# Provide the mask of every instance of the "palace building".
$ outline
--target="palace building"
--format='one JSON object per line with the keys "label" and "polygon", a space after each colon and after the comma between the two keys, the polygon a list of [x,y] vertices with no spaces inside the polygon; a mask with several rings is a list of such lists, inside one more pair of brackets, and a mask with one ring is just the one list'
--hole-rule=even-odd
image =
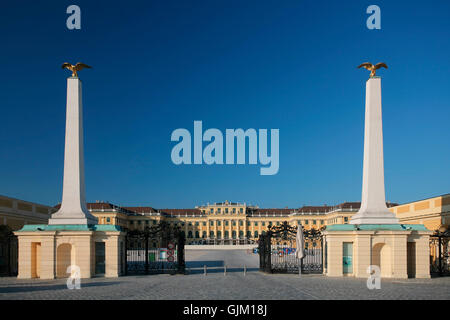
{"label": "palace building", "polygon": [[[130,230],[143,230],[147,226],[157,225],[161,220],[181,228],[185,232],[187,244],[248,244],[255,243],[259,236],[264,231],[271,225],[279,225],[286,221],[292,226],[302,225],[306,229],[319,229],[331,224],[343,224],[348,223],[352,215],[359,209],[360,203],[354,202],[347,202],[334,206],[306,206],[299,208],[262,208],[244,203],[237,203],[228,201],[204,205],[191,209],[156,209],[152,207],[120,207],[107,202],[99,202],[87,204],[89,211],[98,218],[100,224],[115,224]],[[397,204],[388,204],[390,208]]]}
{"label": "palace building", "polygon": [[[267,230],[270,225],[276,226],[286,221],[292,226],[302,225],[306,229],[320,229],[328,225],[349,223],[351,217],[359,210],[360,202],[346,202],[333,206],[324,205],[320,206],[305,206],[298,208],[259,208],[258,206],[228,201],[198,206],[194,208],[180,209],[157,209],[149,206],[135,207],[128,207],[118,206],[108,202],[97,201],[86,205],[88,210],[97,218],[100,224],[118,225],[125,230],[142,230],[147,226],[157,225],[161,220],[182,228],[185,232],[187,243],[234,244],[254,243],[262,232]],[[395,203],[386,203],[390,210],[396,214],[402,224],[423,224],[430,230],[436,230],[443,226],[448,226],[450,222],[450,194],[399,205]],[[59,205],[52,207],[7,197],[0,195],[0,224],[6,225],[12,230],[18,230],[25,224],[39,224],[46,223],[51,214],[58,209]]]}
{"label": "palace building", "polygon": [[[185,232],[187,244],[248,244],[255,243],[261,233],[267,230],[268,226],[281,225],[285,220],[292,226],[302,225],[304,229],[320,229],[328,225],[349,223],[351,217],[359,210],[360,202],[346,202],[333,206],[304,206],[300,208],[259,208],[258,206],[227,201],[199,206],[195,208],[181,209],[158,209],[151,207],[120,207],[107,202],[98,202],[87,204],[90,212],[99,219],[99,224],[114,224],[129,230],[142,230],[147,226],[157,225],[161,220],[182,228]],[[400,205],[393,203],[387,203],[388,208],[398,216],[400,223],[413,224],[423,224],[430,230],[436,230],[440,227],[449,225],[450,219],[450,194]]]}

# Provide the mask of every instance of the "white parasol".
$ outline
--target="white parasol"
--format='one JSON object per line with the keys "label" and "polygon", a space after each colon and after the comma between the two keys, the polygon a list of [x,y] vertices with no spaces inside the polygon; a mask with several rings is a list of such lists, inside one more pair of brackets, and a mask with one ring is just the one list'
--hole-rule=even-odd
{"label": "white parasol", "polygon": [[296,244],[296,258],[301,259],[304,257],[304,242],[303,227],[304,226],[300,225],[297,227]]}

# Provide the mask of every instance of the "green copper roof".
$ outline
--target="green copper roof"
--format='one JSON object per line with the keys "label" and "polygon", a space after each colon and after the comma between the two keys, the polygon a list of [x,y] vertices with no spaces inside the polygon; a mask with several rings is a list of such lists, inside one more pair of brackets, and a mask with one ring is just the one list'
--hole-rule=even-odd
{"label": "green copper roof", "polygon": [[326,227],[325,231],[353,231],[357,230],[368,231],[378,231],[382,230],[389,231],[430,231],[422,224],[362,224],[358,225],[350,224],[337,224],[335,225],[331,225]]}
{"label": "green copper roof", "polygon": [[51,225],[40,224],[36,225],[24,225],[22,229],[18,230],[20,231],[28,232],[33,231],[122,231],[121,227],[116,225],[76,225],[72,224],[68,225]]}

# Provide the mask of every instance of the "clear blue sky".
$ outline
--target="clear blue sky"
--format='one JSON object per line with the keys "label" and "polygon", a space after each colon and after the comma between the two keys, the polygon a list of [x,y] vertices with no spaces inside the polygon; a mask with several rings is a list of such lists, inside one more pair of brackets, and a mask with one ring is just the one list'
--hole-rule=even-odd
{"label": "clear blue sky", "polygon": [[[361,62],[386,62],[390,69],[382,71],[385,171],[387,200],[403,203],[450,192],[450,19],[450,1],[397,1],[227,0],[131,1],[7,1],[0,6],[1,61],[0,86],[1,123],[0,130],[0,194],[51,205],[61,201],[64,147],[66,79],[69,73],[60,69],[61,63],[82,61],[95,67],[80,73],[83,83],[86,185],[88,201],[103,200],[122,205],[149,205],[158,208],[192,207],[209,202],[226,200],[243,201],[265,207],[275,207],[331,204],[360,200],[362,179],[365,82],[369,72],[355,68]],[[268,128],[280,128],[280,171],[274,176],[259,176],[260,165],[175,166],[170,159],[172,131],[178,128],[193,130],[193,120],[202,120],[204,128]],[[80,5],[82,14],[82,30],[71,31],[66,28],[66,7],[72,4]],[[367,30],[365,9],[373,3],[381,7],[381,30]]]}

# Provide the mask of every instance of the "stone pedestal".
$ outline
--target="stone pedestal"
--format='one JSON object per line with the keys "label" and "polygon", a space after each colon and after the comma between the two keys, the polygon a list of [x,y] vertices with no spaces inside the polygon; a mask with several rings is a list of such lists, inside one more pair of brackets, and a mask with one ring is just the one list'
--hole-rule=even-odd
{"label": "stone pedestal", "polygon": [[[124,267],[125,251],[120,249],[125,247],[125,233],[120,231],[120,227],[111,225],[96,225],[92,226],[72,225],[27,225],[15,233],[19,239],[19,263],[18,278],[24,279],[37,278],[43,279],[66,278],[70,276],[67,272],[68,266],[79,266],[81,278],[89,278],[96,275],[108,277],[117,277],[125,273]],[[104,243],[105,250],[104,261],[105,270],[100,274],[96,273],[96,249],[96,243]]]}
{"label": "stone pedestal", "polygon": [[[368,278],[367,267],[374,265],[380,267],[381,273],[381,278],[430,278],[429,259],[429,235],[433,233],[427,230],[423,225],[378,225],[361,225],[357,227],[350,224],[329,226],[324,232],[327,256],[325,258],[327,262],[325,275],[338,277],[345,276],[352,276],[360,278]],[[344,244],[351,244],[353,250],[344,257]],[[346,270],[343,269],[346,263]]]}

